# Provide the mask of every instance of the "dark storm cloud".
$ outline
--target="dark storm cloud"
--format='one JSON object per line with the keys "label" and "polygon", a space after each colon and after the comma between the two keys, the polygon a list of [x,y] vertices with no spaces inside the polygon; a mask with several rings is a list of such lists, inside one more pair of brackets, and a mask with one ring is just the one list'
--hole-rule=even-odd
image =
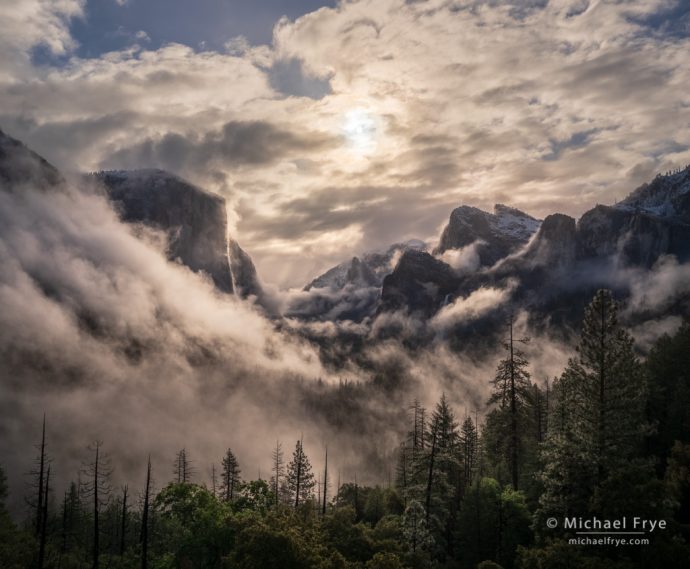
{"label": "dark storm cloud", "polygon": [[245,166],[255,167],[271,164],[287,156],[307,154],[331,147],[336,143],[335,139],[321,133],[296,133],[282,127],[263,121],[232,121],[225,124],[222,128],[199,137],[192,134],[184,135],[176,133],[169,133],[158,139],[148,139],[134,146],[120,149],[104,161],[103,166],[107,168],[136,168],[153,166],[175,172],[190,173],[198,173],[210,167],[235,168]]}

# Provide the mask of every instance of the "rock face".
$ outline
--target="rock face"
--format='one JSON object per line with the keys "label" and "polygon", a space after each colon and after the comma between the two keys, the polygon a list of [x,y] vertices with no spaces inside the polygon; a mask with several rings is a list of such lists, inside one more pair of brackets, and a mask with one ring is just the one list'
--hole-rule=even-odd
{"label": "rock face", "polygon": [[304,293],[293,300],[286,315],[304,320],[326,321],[331,320],[350,320],[359,322],[375,314],[379,303],[384,278],[393,271],[398,260],[407,250],[421,251],[426,249],[426,244],[418,240],[413,240],[402,243],[394,244],[384,251],[369,252],[333,267],[315,279],[304,288]]}
{"label": "rock face", "polygon": [[519,210],[498,204],[494,208],[494,213],[489,213],[471,206],[462,206],[455,209],[451,214],[448,225],[444,228],[437,247],[433,252],[439,255],[449,250],[463,248],[477,241],[483,243],[479,249],[480,266],[490,266],[524,246],[539,227],[540,221]]}
{"label": "rock face", "polygon": [[559,267],[566,267],[571,266],[575,259],[577,246],[576,223],[575,219],[563,214],[553,214],[546,217],[539,229],[534,239],[519,258],[524,265]]}
{"label": "rock face", "polygon": [[458,275],[438,259],[405,254],[394,272],[384,279],[379,311],[407,310],[429,316],[457,297],[465,297],[483,287],[505,287],[508,282],[518,282],[512,287],[511,305],[527,308],[534,318],[543,318],[569,326],[581,318],[581,308],[599,287],[614,288],[621,299],[631,292],[624,280],[616,277],[620,270],[632,267],[643,270],[650,269],[663,255],[673,255],[681,264],[690,261],[690,168],[662,176],[636,190],[626,199],[614,206],[599,205],[584,214],[579,221],[562,214],[548,215],[532,238],[530,231],[535,225],[513,211],[508,214],[518,221],[510,225],[515,243],[521,244],[522,250],[507,246],[506,234],[495,229],[507,226],[496,221],[496,215],[465,207],[454,209],[449,225],[444,231],[437,252],[468,245],[479,238],[487,242],[481,267],[472,274]]}
{"label": "rock face", "polygon": [[39,155],[32,151],[19,141],[7,135],[0,130],[0,188],[7,190],[20,189],[24,187],[31,187],[37,189],[44,189],[64,183],[64,179],[58,170]]}
{"label": "rock face", "polygon": [[449,265],[440,261],[426,252],[413,250],[408,250],[401,257],[394,271],[384,279],[381,296],[380,311],[387,311],[405,310],[411,312],[417,312],[429,317],[437,311],[441,303],[457,290],[458,284],[458,278]]}
{"label": "rock face", "polygon": [[255,266],[251,258],[239,245],[235,240],[230,239],[229,244],[230,264],[234,288],[237,293],[243,298],[247,298],[253,296],[260,300],[263,296],[264,292],[259,280]]}
{"label": "rock face", "polygon": [[114,206],[124,221],[132,223],[142,223],[164,231],[168,237],[168,257],[172,260],[178,260],[194,271],[208,274],[217,288],[226,293],[233,293],[233,282],[228,254],[225,200],[221,197],[207,192],[167,172],[152,169],[135,171],[108,171],[94,174],[95,178],[101,182]]}
{"label": "rock face", "polygon": [[622,263],[629,265],[651,267],[661,255],[668,254],[675,255],[681,263],[690,260],[690,167],[676,174],[657,177],[651,184],[643,186],[615,206],[597,206],[583,215],[578,224],[578,257],[620,255]]}
{"label": "rock face", "polygon": [[333,267],[315,279],[305,287],[306,292],[312,289],[327,288],[334,290],[339,290],[350,284],[362,283],[366,286],[381,286],[385,276],[391,273],[401,255],[408,250],[415,250],[424,251],[427,247],[425,243],[419,240],[411,240],[401,243],[393,244],[387,250],[365,253],[361,259],[357,257]]}

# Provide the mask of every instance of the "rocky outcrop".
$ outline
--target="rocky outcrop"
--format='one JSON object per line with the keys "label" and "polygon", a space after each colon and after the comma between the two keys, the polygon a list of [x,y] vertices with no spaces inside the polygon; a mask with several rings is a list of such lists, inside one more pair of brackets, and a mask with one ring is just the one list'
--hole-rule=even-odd
{"label": "rocky outcrop", "polygon": [[536,235],[519,259],[524,265],[535,266],[566,267],[572,266],[576,258],[577,242],[576,222],[574,218],[561,214],[553,214],[546,217],[542,223]]}
{"label": "rocky outcrop", "polygon": [[474,207],[466,206],[461,206],[455,209],[451,214],[449,222],[443,231],[434,254],[440,255],[449,250],[462,248],[477,242],[481,244],[478,250],[481,266],[490,266],[524,246],[539,227],[540,221],[519,210],[502,205],[497,203],[492,214]]}
{"label": "rocky outcrop", "polygon": [[340,290],[349,284],[353,284],[358,278],[367,286],[382,286],[384,277],[392,272],[400,256],[407,250],[425,251],[427,247],[425,243],[419,240],[414,239],[401,243],[392,244],[386,251],[375,251],[366,253],[360,258],[355,256],[352,260],[340,264],[333,267],[315,279],[304,288],[305,291],[322,288],[328,288],[334,290]]}
{"label": "rocky outcrop", "polygon": [[380,282],[377,276],[367,264],[361,261],[358,257],[354,257],[346,274],[345,280],[346,284],[351,284],[358,287],[366,287],[379,286]]}
{"label": "rocky outcrop", "polygon": [[425,316],[429,316],[436,312],[445,298],[453,294],[457,289],[459,281],[456,275],[450,266],[427,253],[421,251],[409,250],[402,255],[394,271],[385,277],[381,294],[380,311],[393,311],[402,310],[419,313]]}
{"label": "rocky outcrop", "polygon": [[243,298],[247,298],[252,296],[258,299],[263,298],[263,287],[261,286],[255,266],[251,258],[239,245],[235,240],[230,239],[229,244],[230,264],[234,288],[237,293]]}
{"label": "rocky outcrop", "polygon": [[58,170],[43,158],[28,148],[21,142],[7,135],[0,130],[0,188],[8,191],[23,188],[44,189],[64,184],[64,179]]}
{"label": "rocky outcrop", "polygon": [[170,260],[179,261],[194,271],[208,274],[219,291],[233,293],[233,284],[228,254],[225,200],[220,196],[205,191],[169,173],[159,170],[141,170],[137,171],[109,171],[93,174],[102,184],[109,198],[123,220],[130,223],[142,223],[161,230],[168,236],[167,256]]}

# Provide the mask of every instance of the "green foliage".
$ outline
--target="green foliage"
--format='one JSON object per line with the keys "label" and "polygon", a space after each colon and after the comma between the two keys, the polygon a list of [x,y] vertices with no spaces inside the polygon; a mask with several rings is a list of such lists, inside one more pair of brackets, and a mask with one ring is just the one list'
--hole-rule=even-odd
{"label": "green foliage", "polygon": [[[617,306],[607,291],[599,291],[587,310],[577,354],[549,391],[530,384],[524,357],[516,351],[499,365],[491,410],[481,430],[469,416],[459,426],[445,394],[429,414],[417,401],[412,407],[409,432],[400,446],[395,488],[344,483],[325,510],[316,507],[312,468],[299,440],[287,469],[279,442],[274,449],[272,480],[241,481],[238,461],[230,449],[224,456],[220,493],[190,482],[194,472],[185,449],[176,456],[175,471],[177,483],[169,484],[154,497],[145,524],[142,506],[133,498],[124,509],[120,497],[112,495],[99,506],[100,566],[115,569],[140,569],[143,529],[148,532],[148,569],[622,569],[685,568],[690,557],[690,377],[690,325],[686,323],[675,336],[661,338],[644,364],[638,362],[631,338],[617,323]],[[45,568],[84,569],[92,566],[91,552],[95,533],[94,501],[73,482],[60,500],[52,490],[48,504]],[[669,521],[668,530],[655,535],[651,546],[631,549],[569,545],[561,530],[546,530],[546,516],[567,516],[611,518],[633,515]],[[6,511],[7,480],[0,468],[0,568],[32,569],[38,565],[35,512],[27,523],[18,527]],[[518,449],[519,492],[514,489],[514,449]],[[123,526],[126,547],[120,548]],[[519,447],[513,445],[516,425]]]}
{"label": "green foliage", "polygon": [[522,493],[507,487],[502,489],[498,481],[490,478],[482,478],[468,490],[458,520],[458,538],[461,555],[460,563],[461,567],[473,568],[483,560],[494,560],[506,567],[512,567],[512,561],[518,546],[529,544],[532,538],[530,528],[531,516]]}
{"label": "green foliage", "polygon": [[7,497],[8,489],[4,470],[0,467],[0,559],[3,569],[24,569],[30,566],[36,546],[35,542],[32,536],[26,532],[19,530],[11,519],[5,507],[5,501]]}
{"label": "green foliage", "polygon": [[159,525],[157,534],[162,537],[159,545],[164,551],[172,553],[177,564],[191,568],[206,568],[219,567],[221,557],[230,552],[234,544],[235,535],[231,526],[227,522],[229,515],[227,508],[209,491],[195,484],[182,483],[169,485],[160,492],[156,498],[154,504]]}
{"label": "green foliage", "polygon": [[658,502],[658,489],[655,485],[650,461],[643,458],[644,408],[647,391],[643,371],[633,349],[633,339],[619,326],[617,315],[618,308],[609,291],[599,290],[586,311],[580,342],[577,349],[578,357],[571,359],[556,386],[557,403],[555,416],[542,457],[544,466],[541,476],[543,486],[537,525],[541,530],[546,516],[581,516],[586,514],[614,517],[624,515],[652,514],[651,505]]}
{"label": "green foliage", "polygon": [[365,564],[365,569],[404,569],[404,566],[398,556],[392,553],[376,553],[372,559]]}
{"label": "green foliage", "polygon": [[236,498],[240,491],[242,481],[241,480],[239,462],[230,448],[228,448],[225,455],[222,460],[222,467],[220,491],[220,495],[225,502],[230,502]]}
{"label": "green foliage", "polygon": [[236,546],[230,555],[226,557],[224,567],[236,569],[306,569],[319,566],[323,560],[324,549],[317,530],[310,526],[304,527],[293,512],[284,510],[277,513],[271,513],[265,518],[253,514],[242,517],[235,522],[237,529],[237,539]]}
{"label": "green foliage", "polygon": [[310,501],[313,497],[314,488],[316,484],[310,461],[304,452],[301,440],[297,440],[292,459],[287,468],[287,478],[286,478],[289,501],[297,508],[300,503],[303,504]]}
{"label": "green foliage", "polygon": [[275,497],[268,483],[263,480],[255,480],[243,484],[238,497],[233,505],[233,510],[253,510],[265,514],[269,509],[275,505]]}
{"label": "green foliage", "polygon": [[677,440],[687,441],[690,431],[690,321],[686,320],[674,336],[664,336],[659,339],[651,351],[645,365],[649,383],[649,398],[647,406],[647,417],[656,429],[649,439],[650,450],[660,458],[659,464],[661,476],[672,447]]}

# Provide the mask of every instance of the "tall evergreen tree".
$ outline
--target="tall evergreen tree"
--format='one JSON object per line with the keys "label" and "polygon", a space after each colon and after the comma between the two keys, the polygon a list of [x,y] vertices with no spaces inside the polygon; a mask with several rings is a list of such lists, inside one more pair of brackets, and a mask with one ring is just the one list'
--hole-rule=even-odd
{"label": "tall evergreen tree", "polygon": [[309,501],[313,496],[315,482],[310,462],[303,450],[302,440],[297,440],[292,459],[287,468],[287,486],[290,498],[296,508],[302,503]]}
{"label": "tall evergreen tree", "polygon": [[125,550],[126,546],[126,537],[128,517],[128,486],[124,485],[122,488],[121,514],[120,541],[119,552],[120,556],[124,555]]}
{"label": "tall evergreen tree", "polygon": [[284,485],[285,469],[284,456],[281,442],[276,440],[276,445],[272,453],[272,476],[270,481],[270,485],[273,492],[276,506],[284,495]]}
{"label": "tall evergreen tree", "polygon": [[235,499],[240,487],[241,481],[239,463],[231,449],[228,448],[225,455],[222,460],[222,467],[220,491],[222,499],[227,503]]}
{"label": "tall evergreen tree", "polygon": [[461,429],[460,439],[462,462],[462,482],[461,495],[464,495],[466,491],[471,485],[474,478],[474,474],[478,459],[478,434],[472,418],[468,416],[463,422]]}
{"label": "tall evergreen tree", "polygon": [[523,434],[529,407],[531,386],[527,360],[523,352],[516,347],[517,343],[529,341],[525,338],[517,340],[514,336],[514,322],[511,314],[508,321],[508,337],[504,345],[508,356],[499,362],[495,376],[492,381],[493,389],[488,403],[498,405],[493,413],[494,423],[498,430],[497,437],[503,444],[503,448],[509,468],[511,483],[514,489],[518,490],[520,475],[520,466]]}
{"label": "tall evergreen tree", "polygon": [[540,501],[542,515],[581,515],[587,512],[615,514],[615,510],[624,510],[635,499],[638,512],[642,506],[644,491],[633,488],[633,479],[652,479],[651,472],[638,476],[648,469],[648,463],[640,459],[644,432],[644,407],[646,395],[646,383],[629,334],[619,326],[617,315],[618,307],[609,290],[599,290],[586,310],[581,337],[577,350],[577,357],[570,360],[562,376],[554,387],[557,400],[555,412],[543,454],[544,467],[541,476],[544,488]]}

